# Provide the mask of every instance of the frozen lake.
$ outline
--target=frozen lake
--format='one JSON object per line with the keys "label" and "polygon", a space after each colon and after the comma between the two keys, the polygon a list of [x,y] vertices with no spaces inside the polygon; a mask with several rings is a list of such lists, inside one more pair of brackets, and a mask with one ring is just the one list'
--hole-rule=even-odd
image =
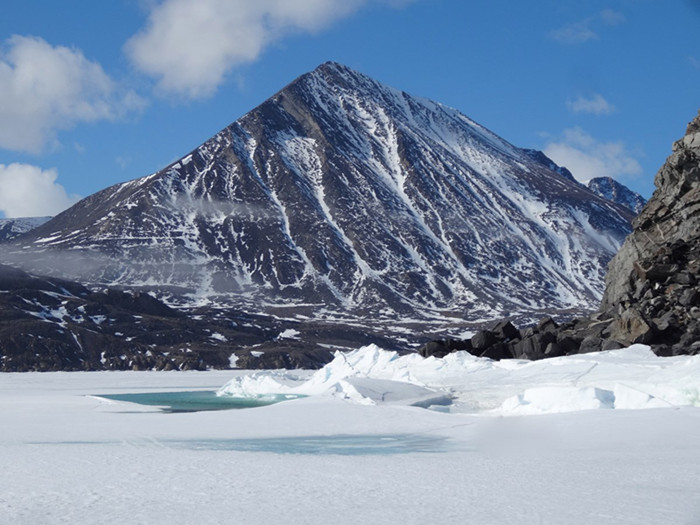
{"label": "frozen lake", "polygon": [[[693,403],[672,405],[680,390],[691,395],[697,359],[658,361],[642,353],[602,355],[585,378],[578,372],[583,362],[560,360],[522,369],[515,362],[498,369],[488,362],[469,362],[470,372],[439,362],[410,364],[423,367],[423,378],[415,368],[410,382],[388,377],[406,364],[376,352],[372,372],[339,378],[337,366],[323,375],[348,383],[323,392],[311,372],[290,377],[275,371],[266,377],[239,371],[183,372],[123,372],[2,374],[0,382],[0,523],[23,524],[211,523],[272,524],[370,523],[571,524],[692,524],[700,520],[700,443],[700,411]],[[272,378],[290,390],[306,390],[308,397],[247,409],[165,413],[161,408],[95,397],[141,393],[186,392],[270,388]],[[443,390],[452,396],[453,406],[436,405],[433,410],[410,405],[417,399],[441,399],[425,393],[437,389],[435,380],[429,386],[427,366],[442,370]],[[520,415],[524,407],[544,415]],[[643,406],[647,409],[629,410],[620,406]]]}
{"label": "frozen lake", "polygon": [[292,395],[266,395],[244,398],[217,395],[217,390],[198,390],[186,391],[156,392],[122,393],[97,395],[93,396],[109,401],[119,401],[157,407],[166,412],[190,412],[253,408],[265,406],[300,397]]}

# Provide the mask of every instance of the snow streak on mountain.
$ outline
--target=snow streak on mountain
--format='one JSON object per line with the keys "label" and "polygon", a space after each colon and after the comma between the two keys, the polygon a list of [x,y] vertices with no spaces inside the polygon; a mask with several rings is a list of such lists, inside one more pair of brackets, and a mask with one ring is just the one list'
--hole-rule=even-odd
{"label": "snow streak on mountain", "polygon": [[452,108],[390,88],[341,65],[328,63],[301,77],[185,157],[158,173],[102,190],[22,238],[21,248],[38,261],[42,250],[47,263],[58,264],[58,253],[71,255],[70,261],[93,259],[78,269],[71,261],[64,269],[92,282],[156,288],[175,287],[192,301],[216,298],[229,304],[308,305],[318,314],[322,309],[376,315],[441,315],[448,310],[473,319],[547,308],[593,308],[600,299],[606,266],[629,231],[630,211],[597,196],[530,152],[515,147]]}

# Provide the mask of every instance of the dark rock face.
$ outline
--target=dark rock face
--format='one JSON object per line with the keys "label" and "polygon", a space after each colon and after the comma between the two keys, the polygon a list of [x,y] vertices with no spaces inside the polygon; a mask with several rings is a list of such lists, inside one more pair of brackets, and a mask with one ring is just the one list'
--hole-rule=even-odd
{"label": "dark rock face", "polygon": [[472,346],[470,340],[464,340],[449,339],[445,340],[436,340],[427,342],[419,348],[418,353],[424,357],[434,357],[441,358],[452,352],[465,350],[472,353]]}
{"label": "dark rock face", "polygon": [[206,343],[206,330],[211,328],[192,321],[146,294],[133,294],[111,290],[104,292],[94,292],[77,283],[57,279],[41,278],[7,266],[0,266],[0,371],[23,371],[123,369],[204,369],[210,366],[226,367],[230,353]]}
{"label": "dark rock face", "polygon": [[635,215],[639,213],[647,202],[642,196],[609,177],[597,177],[589,181],[587,185],[590,190],[599,195],[609,200],[625,207],[632,211]]}
{"label": "dark rock face", "polygon": [[[304,346],[278,337],[288,326],[267,318],[258,318],[235,312],[219,312],[202,310],[186,311],[174,310],[148,294],[111,289],[101,292],[92,291],[78,283],[52,278],[40,277],[0,264],[0,371],[155,370],[201,370],[209,368],[228,368],[233,361],[237,367],[254,368],[317,368],[331,360],[331,353],[314,342],[313,333],[324,331],[322,326],[306,327],[312,332]],[[341,345],[354,335],[332,332],[324,334],[326,340],[335,340]],[[383,339],[364,336],[372,342],[387,344]]]}
{"label": "dark rock face", "polygon": [[565,167],[559,166],[542,151],[531,149],[523,149],[524,153],[534,160],[554,171],[558,173],[562,176],[573,182],[577,182],[577,181],[571,172]]}
{"label": "dark rock face", "polygon": [[[560,327],[550,318],[544,318],[537,326],[519,330],[510,321],[501,321],[490,329],[478,331],[470,340],[462,341],[457,340],[433,341],[422,346],[418,353],[426,357],[432,355],[436,357],[442,357],[452,351],[463,350],[480,357],[486,357],[497,360],[513,358],[524,359],[539,359],[545,357],[552,357],[565,354],[559,344],[557,331]],[[575,345],[580,345],[580,338]]]}
{"label": "dark rock face", "polygon": [[[651,278],[656,282],[675,273],[688,271],[694,268],[692,259],[688,260],[686,254],[697,246],[700,238],[700,132],[695,130],[700,115],[688,126],[688,134],[673,145],[673,152],[655,178],[657,189],[646,207],[633,223],[634,230],[610,265],[602,306],[603,310],[628,305]],[[674,248],[675,243],[682,244]],[[678,266],[674,268],[668,264]]]}
{"label": "dark rock face", "polygon": [[698,303],[700,267],[700,114],[688,126],[686,135],[673,145],[673,152],[655,177],[656,191],[646,206],[633,223],[634,230],[610,265],[601,311],[615,318],[609,336],[622,344],[641,342],[651,344],[661,353],[696,353],[700,351],[700,307]]}
{"label": "dark rock face", "polygon": [[327,63],[297,80],[176,163],[155,174],[109,188],[86,199],[22,238],[15,261],[93,284],[146,288],[178,297],[179,305],[203,299],[242,309],[265,304],[314,306],[314,316],[330,312],[372,321],[382,318],[444,319],[445,312],[464,314],[471,320],[491,319],[507,312],[527,313],[547,307],[591,311],[600,299],[606,265],[630,230],[630,212],[592,193],[542,155],[517,148],[451,108],[392,89],[339,64]]}
{"label": "dark rock face", "polygon": [[[636,343],[649,344],[658,355],[700,354],[700,113],[688,126],[685,137],[673,144],[673,152],[656,176],[657,190],[633,223],[634,230],[610,264],[603,301],[597,314],[558,325],[550,319],[545,319],[536,326],[519,332],[519,337],[514,337],[510,326],[508,335],[503,333],[502,323],[489,330],[477,333],[465,349],[476,355],[503,355],[507,357],[531,359],[622,348]],[[442,348],[459,347],[459,342],[445,342]],[[423,346],[422,353],[430,353],[437,343],[431,343],[432,347]]]}

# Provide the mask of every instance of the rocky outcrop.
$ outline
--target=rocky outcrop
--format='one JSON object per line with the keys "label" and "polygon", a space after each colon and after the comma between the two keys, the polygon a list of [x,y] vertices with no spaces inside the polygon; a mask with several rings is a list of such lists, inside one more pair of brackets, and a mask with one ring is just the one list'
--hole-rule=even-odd
{"label": "rocky outcrop", "polygon": [[700,290],[698,278],[700,271],[700,113],[688,126],[686,135],[673,145],[673,152],[655,178],[656,191],[646,206],[633,223],[634,230],[610,264],[606,282],[606,289],[600,310],[614,319],[609,331],[610,337],[622,343],[643,342],[653,345],[658,353],[696,353],[700,351]]}
{"label": "rocky outcrop", "polygon": [[700,243],[700,129],[700,115],[689,124],[686,136],[673,145],[673,152],[655,178],[657,189],[647,205],[633,223],[634,230],[610,264],[606,282],[606,289],[601,308],[608,311],[623,308],[639,301],[635,296],[649,279],[662,277],[659,272],[669,274],[685,270],[682,266],[661,268],[657,264],[652,270],[648,265],[655,261],[669,260],[673,245],[678,242],[691,246]]}
{"label": "rocky outcrop", "polygon": [[612,320],[600,314],[589,318],[579,318],[560,324],[550,317],[543,318],[535,325],[518,330],[510,321],[501,321],[490,329],[480,330],[469,340],[454,340],[432,341],[419,348],[419,353],[425,357],[433,356],[442,357],[453,351],[463,350],[480,357],[485,357],[497,360],[514,358],[531,360],[617,348],[623,346],[612,340],[605,340],[605,331],[610,327]]}
{"label": "rocky outcrop", "polygon": [[634,230],[610,264],[604,297],[598,312],[591,316],[577,319],[560,325],[547,317],[536,326],[514,332],[514,327],[502,322],[491,329],[479,332],[469,341],[432,342],[421,348],[421,354],[441,356],[451,349],[464,349],[476,355],[495,358],[507,357],[532,359],[620,348],[636,343],[649,344],[658,355],[700,354],[700,113],[688,126],[686,135],[673,145],[673,152],[654,179],[657,190],[633,223]]}

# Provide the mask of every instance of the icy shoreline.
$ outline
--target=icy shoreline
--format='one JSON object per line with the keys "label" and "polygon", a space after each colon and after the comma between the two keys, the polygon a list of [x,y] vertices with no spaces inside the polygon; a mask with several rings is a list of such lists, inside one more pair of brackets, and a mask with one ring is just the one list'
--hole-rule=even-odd
{"label": "icy shoreline", "polygon": [[462,413],[487,413],[499,415],[521,415],[571,412],[590,409],[639,409],[690,406],[700,406],[700,356],[658,357],[645,345],[635,345],[626,349],[532,361],[512,360],[494,361],[475,357],[465,352],[455,352],[443,358],[423,358],[416,354],[402,356],[372,345],[347,353],[337,352],[333,361],[308,378],[300,378],[297,373],[284,371],[266,371],[237,376],[219,390],[219,395],[244,398],[266,395],[289,394],[311,396],[331,396],[362,404],[397,404],[439,409]]}

